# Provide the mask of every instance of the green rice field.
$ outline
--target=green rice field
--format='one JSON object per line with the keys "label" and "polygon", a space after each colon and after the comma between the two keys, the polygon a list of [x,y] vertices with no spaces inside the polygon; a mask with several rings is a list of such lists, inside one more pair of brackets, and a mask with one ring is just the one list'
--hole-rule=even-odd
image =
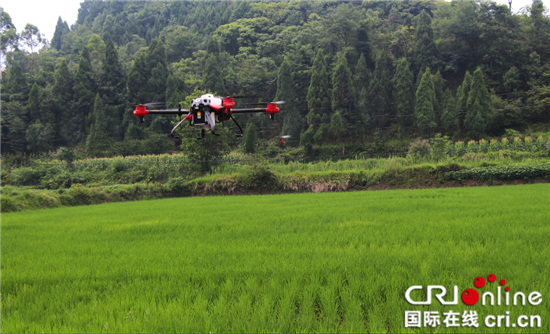
{"label": "green rice field", "polygon": [[[250,196],[191,197],[61,208],[1,214],[1,332],[378,332],[506,332],[513,333],[550,332],[550,184],[514,186]],[[426,285],[443,285],[448,291],[445,300],[452,300],[453,285],[459,286],[459,293],[474,286],[474,279],[479,276],[487,278],[490,273],[496,275],[497,281],[477,290],[496,294],[498,281],[505,279],[511,293],[539,291],[542,301],[539,305],[467,305],[459,299],[458,305],[442,305],[434,298],[430,306],[410,305],[405,298],[405,291],[415,284],[424,288],[411,294],[416,301],[426,300]],[[431,327],[405,327],[405,311],[438,312],[441,322]],[[443,321],[445,312],[463,313],[474,310],[479,316],[479,327],[447,327]],[[490,315],[510,317],[510,325],[487,327],[483,320]],[[523,315],[541,320],[526,328],[515,327],[517,318]]]}

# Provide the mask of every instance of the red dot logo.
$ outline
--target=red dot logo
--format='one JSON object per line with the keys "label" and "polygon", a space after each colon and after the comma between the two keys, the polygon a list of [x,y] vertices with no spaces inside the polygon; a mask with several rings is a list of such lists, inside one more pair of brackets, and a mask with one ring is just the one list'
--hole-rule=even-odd
{"label": "red dot logo", "polygon": [[510,287],[506,287],[505,290],[508,291],[510,290]]}
{"label": "red dot logo", "polygon": [[488,274],[488,281],[491,282],[495,282],[496,280],[496,276],[494,274],[490,274],[489,276]]}
{"label": "red dot logo", "polygon": [[485,279],[482,277],[477,277],[476,279],[475,277],[474,284],[477,288],[481,288],[485,286]]}
{"label": "red dot logo", "polygon": [[500,285],[505,285],[506,283],[506,282],[504,279],[500,281]]}
{"label": "red dot logo", "polygon": [[462,298],[463,302],[467,305],[473,305],[477,303],[479,299],[479,295],[477,291],[474,289],[469,288],[471,289],[466,289],[462,294]]}

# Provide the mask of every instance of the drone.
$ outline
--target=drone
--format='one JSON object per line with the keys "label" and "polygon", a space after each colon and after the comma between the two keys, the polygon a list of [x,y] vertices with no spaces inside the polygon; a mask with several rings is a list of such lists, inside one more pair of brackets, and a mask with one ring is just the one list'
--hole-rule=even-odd
{"label": "drone", "polygon": [[206,94],[192,100],[190,110],[182,109],[180,104],[177,109],[146,110],[148,106],[152,106],[160,104],[155,102],[136,105],[134,112],[135,116],[139,117],[141,123],[144,122],[145,115],[149,114],[154,115],[169,114],[184,115],[171,131],[170,136],[177,137],[174,133],[177,128],[185,121],[189,121],[190,126],[198,126],[201,130],[201,135],[196,139],[203,139],[205,135],[205,130],[209,130],[214,135],[219,136],[220,134],[215,132],[216,123],[233,120],[241,132],[235,135],[240,138],[244,136],[243,129],[237,122],[232,114],[264,112],[267,112],[271,120],[274,120],[274,115],[280,111],[277,105],[284,104],[284,101],[268,102],[261,102],[250,104],[248,106],[259,105],[266,105],[262,108],[256,107],[252,108],[234,109],[235,105],[234,99],[246,97],[244,96],[236,96],[216,97],[212,94]]}

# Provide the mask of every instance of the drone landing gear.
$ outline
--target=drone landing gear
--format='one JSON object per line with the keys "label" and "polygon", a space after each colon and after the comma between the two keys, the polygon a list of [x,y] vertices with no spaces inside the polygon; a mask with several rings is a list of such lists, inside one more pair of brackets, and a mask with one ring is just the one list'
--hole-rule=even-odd
{"label": "drone landing gear", "polygon": [[179,138],[181,137],[176,134],[174,134],[175,130],[186,120],[189,114],[189,113],[182,118],[180,122],[176,124],[176,125],[172,130],[170,134],[171,137],[175,138]]}
{"label": "drone landing gear", "polygon": [[199,140],[204,139],[205,134],[205,130],[203,129],[201,129],[201,136],[196,138]]}
{"label": "drone landing gear", "polygon": [[233,117],[232,115],[230,116],[231,118],[235,123],[238,127],[240,131],[240,134],[236,134],[237,137],[243,137],[244,135],[242,127],[241,127]]}

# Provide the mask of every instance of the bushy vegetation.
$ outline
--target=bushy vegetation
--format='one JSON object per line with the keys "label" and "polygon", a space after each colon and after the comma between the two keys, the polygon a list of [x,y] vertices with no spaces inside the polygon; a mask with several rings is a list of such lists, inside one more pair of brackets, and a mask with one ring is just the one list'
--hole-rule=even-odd
{"label": "bushy vegetation", "polygon": [[[2,214],[2,328],[4,332],[392,332],[404,332],[404,311],[427,309],[406,303],[403,292],[410,286],[432,282],[448,286],[458,285],[460,290],[472,287],[474,278],[494,273],[517,291],[542,293],[543,304],[536,306],[489,306],[477,308],[480,327],[459,327],[461,332],[495,332],[483,325],[484,316],[509,313],[512,322],[520,315],[540,315],[543,326],[529,328],[529,332],[550,332],[549,312],[543,297],[550,295],[547,265],[550,261],[547,215],[549,184],[521,186],[283,195],[183,198]],[[448,312],[450,308],[436,302],[429,307],[429,311]],[[461,302],[451,310],[461,313],[473,309]],[[501,327],[500,331],[513,333],[518,329]],[[496,293],[494,285],[484,289]]]}
{"label": "bushy vegetation", "polygon": [[477,180],[512,180],[536,178],[550,178],[550,163],[529,166],[514,165],[508,166],[501,166],[477,168],[473,168],[469,170],[462,170],[454,172],[445,173],[445,180],[466,180],[470,179]]}

